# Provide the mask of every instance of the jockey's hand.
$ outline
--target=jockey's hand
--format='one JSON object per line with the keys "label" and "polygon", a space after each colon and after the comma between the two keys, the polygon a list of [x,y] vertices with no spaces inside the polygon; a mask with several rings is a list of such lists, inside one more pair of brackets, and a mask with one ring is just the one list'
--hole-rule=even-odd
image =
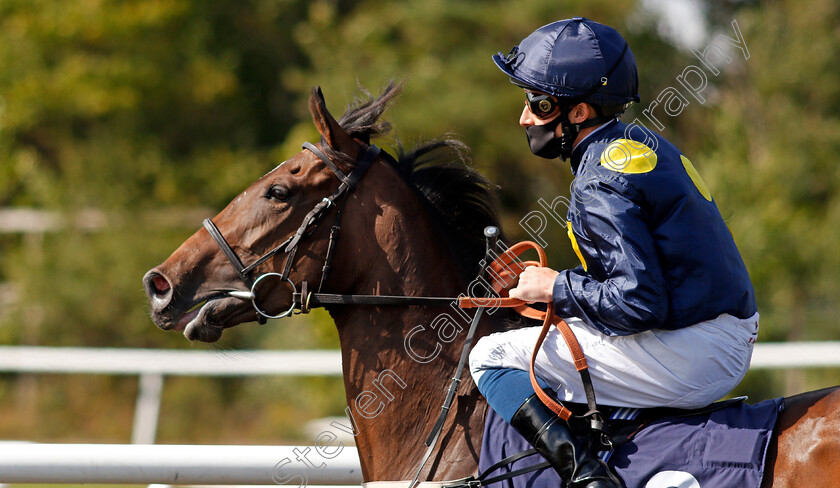
{"label": "jockey's hand", "polygon": [[509,296],[513,298],[517,298],[529,303],[539,302],[544,303],[552,302],[553,296],[553,292],[554,282],[560,273],[552,269],[546,267],[528,266],[519,276],[519,280],[517,286],[509,291]]}

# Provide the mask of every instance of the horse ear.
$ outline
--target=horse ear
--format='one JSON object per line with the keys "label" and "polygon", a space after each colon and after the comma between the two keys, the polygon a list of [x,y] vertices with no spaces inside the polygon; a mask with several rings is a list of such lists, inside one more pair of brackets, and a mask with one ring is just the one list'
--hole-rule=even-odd
{"label": "horse ear", "polygon": [[358,145],[353,139],[338,123],[327,109],[324,97],[320,87],[313,87],[309,100],[309,108],[312,115],[315,126],[330,147],[346,154],[352,157],[356,157],[358,152]]}

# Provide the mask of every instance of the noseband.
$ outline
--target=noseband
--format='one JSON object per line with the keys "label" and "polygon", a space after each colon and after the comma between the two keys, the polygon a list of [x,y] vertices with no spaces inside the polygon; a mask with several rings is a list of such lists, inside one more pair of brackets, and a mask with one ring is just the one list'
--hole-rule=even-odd
{"label": "noseband", "polygon": [[[336,220],[331,230],[329,242],[319,286],[319,291],[327,277],[338,229],[346,198],[372,163],[382,152],[376,145],[369,145],[349,175],[345,175],[319,148],[306,141],[302,147],[318,156],[340,181],[340,185],[333,193],[316,204],[305,217],[294,234],[246,267],[240,258],[229,244],[211,219],[204,219],[203,225],[237,272],[240,278],[250,291],[228,291],[230,296],[251,301],[257,313],[257,322],[265,323],[266,319],[281,318],[291,315],[297,306],[295,298],[300,294],[289,276],[301,238],[314,232],[320,220],[330,207],[337,205]],[[289,309],[277,315],[270,315],[258,305],[256,292],[259,283],[272,276],[291,285],[293,301]],[[254,269],[282,251],[287,255],[282,273],[271,272],[262,274],[253,278]],[[304,281],[300,296],[308,297]]]}

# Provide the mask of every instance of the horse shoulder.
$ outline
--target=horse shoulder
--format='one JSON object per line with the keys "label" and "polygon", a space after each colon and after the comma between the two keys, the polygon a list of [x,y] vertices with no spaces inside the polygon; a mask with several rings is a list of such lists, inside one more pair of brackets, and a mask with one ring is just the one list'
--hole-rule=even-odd
{"label": "horse shoulder", "polygon": [[761,488],[815,487],[840,487],[840,386],[828,388],[804,393],[784,399],[784,409],[780,415],[768,452],[764,480]]}

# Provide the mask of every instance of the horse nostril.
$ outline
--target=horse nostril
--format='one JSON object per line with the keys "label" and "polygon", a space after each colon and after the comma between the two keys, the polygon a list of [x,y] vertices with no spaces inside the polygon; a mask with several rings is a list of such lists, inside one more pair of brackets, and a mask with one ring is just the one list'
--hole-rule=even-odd
{"label": "horse nostril", "polygon": [[160,297],[164,296],[168,293],[171,288],[171,286],[167,279],[161,275],[157,274],[153,274],[150,278],[149,282],[151,291],[153,292],[155,296]]}
{"label": "horse nostril", "polygon": [[152,281],[156,294],[161,295],[166,293],[170,288],[168,281],[164,277],[160,276],[155,276]]}
{"label": "horse nostril", "polygon": [[159,321],[165,319],[167,314],[173,305],[173,297],[174,289],[172,283],[161,273],[156,268],[146,273],[142,280],[145,292],[151,306],[150,310],[153,318],[159,326],[168,330],[172,326],[167,323],[161,326]]}

